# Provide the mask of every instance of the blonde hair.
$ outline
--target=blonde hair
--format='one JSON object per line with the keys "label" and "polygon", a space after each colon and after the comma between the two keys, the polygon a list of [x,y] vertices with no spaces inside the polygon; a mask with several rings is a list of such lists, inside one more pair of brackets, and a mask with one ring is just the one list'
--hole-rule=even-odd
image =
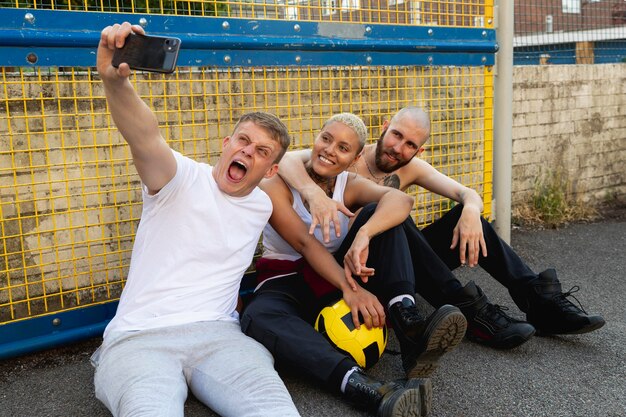
{"label": "blonde hair", "polygon": [[284,155],[291,143],[291,138],[285,125],[278,117],[273,114],[265,112],[250,112],[242,115],[237,122],[232,132],[236,131],[240,124],[249,121],[264,129],[269,133],[271,137],[279,143],[281,147],[280,151],[274,162],[278,163]]}
{"label": "blonde hair", "polygon": [[336,122],[342,123],[350,128],[357,134],[359,141],[359,148],[357,154],[361,152],[361,151],[365,145],[368,135],[367,128],[365,124],[359,117],[354,114],[350,113],[340,113],[332,116],[327,120],[322,127],[323,130],[329,123]]}

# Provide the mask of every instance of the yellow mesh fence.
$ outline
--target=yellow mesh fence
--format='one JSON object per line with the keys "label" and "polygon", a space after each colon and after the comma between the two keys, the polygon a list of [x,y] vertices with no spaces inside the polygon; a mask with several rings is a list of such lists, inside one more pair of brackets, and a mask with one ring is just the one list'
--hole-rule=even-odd
{"label": "yellow mesh fence", "polygon": [[[112,124],[97,73],[90,71],[46,69],[12,71],[3,67],[0,118],[0,282],[0,323],[119,298],[128,267],[133,238],[141,212],[139,182],[126,144]],[[157,115],[166,138],[172,147],[200,161],[215,162],[220,152],[220,139],[230,133],[235,121],[243,112],[255,110],[271,111],[284,119],[294,138],[294,148],[308,147],[326,117],[338,112],[349,111],[360,115],[368,126],[374,141],[384,120],[405,105],[421,105],[431,113],[433,134],[422,157],[446,174],[484,194],[487,212],[491,195],[491,75],[487,67],[412,67],[268,68],[250,69],[180,69],[170,76],[137,74],[133,81],[138,91]],[[411,190],[417,197],[415,217],[420,226],[428,223],[450,207],[450,201],[419,190]]]}
{"label": "yellow mesh fence", "polygon": [[[128,269],[133,239],[141,213],[140,185],[128,148],[111,121],[97,72],[87,68],[0,68],[0,325],[43,315],[116,300],[121,293]],[[293,149],[310,146],[323,121],[334,113],[348,111],[360,115],[369,127],[372,142],[379,136],[382,122],[406,105],[422,105],[431,115],[433,132],[422,157],[446,174],[481,193],[485,203],[485,215],[490,216],[493,91],[493,75],[490,67],[355,66],[351,67],[330,67],[180,68],[170,76],[137,73],[133,77],[134,86],[156,114],[171,147],[197,160],[214,163],[220,152],[221,138],[229,134],[241,113],[258,109],[275,113],[284,120],[294,138]],[[492,26],[492,1],[312,0],[213,2],[160,0],[156,1],[35,1],[28,4],[18,1],[0,1],[0,6],[47,9],[287,19],[344,22],[408,24],[471,27]],[[451,207],[451,201],[412,188],[416,199],[414,218],[420,226],[427,225]]]}
{"label": "yellow mesh fence", "polygon": [[273,19],[307,21],[322,21],[364,23],[387,23],[413,25],[428,25],[466,27],[482,27],[490,25],[493,14],[493,0],[260,0],[219,1],[199,0],[191,1],[161,0],[0,0],[0,7],[7,7],[60,10],[138,13],[173,15],[235,17],[258,19]]}

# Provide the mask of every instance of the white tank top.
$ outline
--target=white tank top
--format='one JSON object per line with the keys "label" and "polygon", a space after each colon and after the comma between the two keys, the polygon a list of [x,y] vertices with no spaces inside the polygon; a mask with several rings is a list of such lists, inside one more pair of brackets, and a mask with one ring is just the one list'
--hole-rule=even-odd
{"label": "white tank top", "polygon": [[[263,232],[263,257],[270,259],[277,259],[295,261],[303,256],[296,251],[274,230],[270,224],[267,224]],[[340,246],[348,231],[349,218],[339,211],[338,215],[341,229],[341,237],[336,236],[333,223],[331,224],[330,231],[330,240],[327,244],[323,240],[323,236],[321,226],[317,225],[314,232],[315,237],[327,248],[330,253],[336,252]],[[309,229],[312,222],[312,218],[311,214],[307,209],[299,193],[291,187],[289,187],[293,197],[293,208]],[[344,195],[349,173],[344,171],[337,176],[332,199],[343,204],[344,200]]]}

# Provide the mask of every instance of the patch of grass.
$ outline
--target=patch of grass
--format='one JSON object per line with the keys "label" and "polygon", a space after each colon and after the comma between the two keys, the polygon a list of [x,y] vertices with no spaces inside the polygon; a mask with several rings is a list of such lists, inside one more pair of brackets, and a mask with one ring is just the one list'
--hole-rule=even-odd
{"label": "patch of grass", "polygon": [[596,209],[582,202],[572,199],[568,190],[568,184],[559,172],[548,175],[541,180],[536,181],[531,201],[521,206],[514,209],[512,215],[515,222],[524,225],[541,226],[551,228],[556,228],[572,222],[589,221],[598,218],[598,213]]}

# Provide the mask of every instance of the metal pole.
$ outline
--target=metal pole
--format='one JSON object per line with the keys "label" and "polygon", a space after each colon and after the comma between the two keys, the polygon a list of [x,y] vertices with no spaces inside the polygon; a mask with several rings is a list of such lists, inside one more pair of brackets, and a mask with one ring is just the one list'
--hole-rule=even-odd
{"label": "metal pole", "polygon": [[495,203],[495,230],[503,240],[510,244],[511,230],[511,193],[512,171],[512,83],[513,59],[514,9],[514,0],[497,0],[497,22],[496,35],[499,46],[496,62],[496,74],[494,82],[494,175],[493,179]]}

